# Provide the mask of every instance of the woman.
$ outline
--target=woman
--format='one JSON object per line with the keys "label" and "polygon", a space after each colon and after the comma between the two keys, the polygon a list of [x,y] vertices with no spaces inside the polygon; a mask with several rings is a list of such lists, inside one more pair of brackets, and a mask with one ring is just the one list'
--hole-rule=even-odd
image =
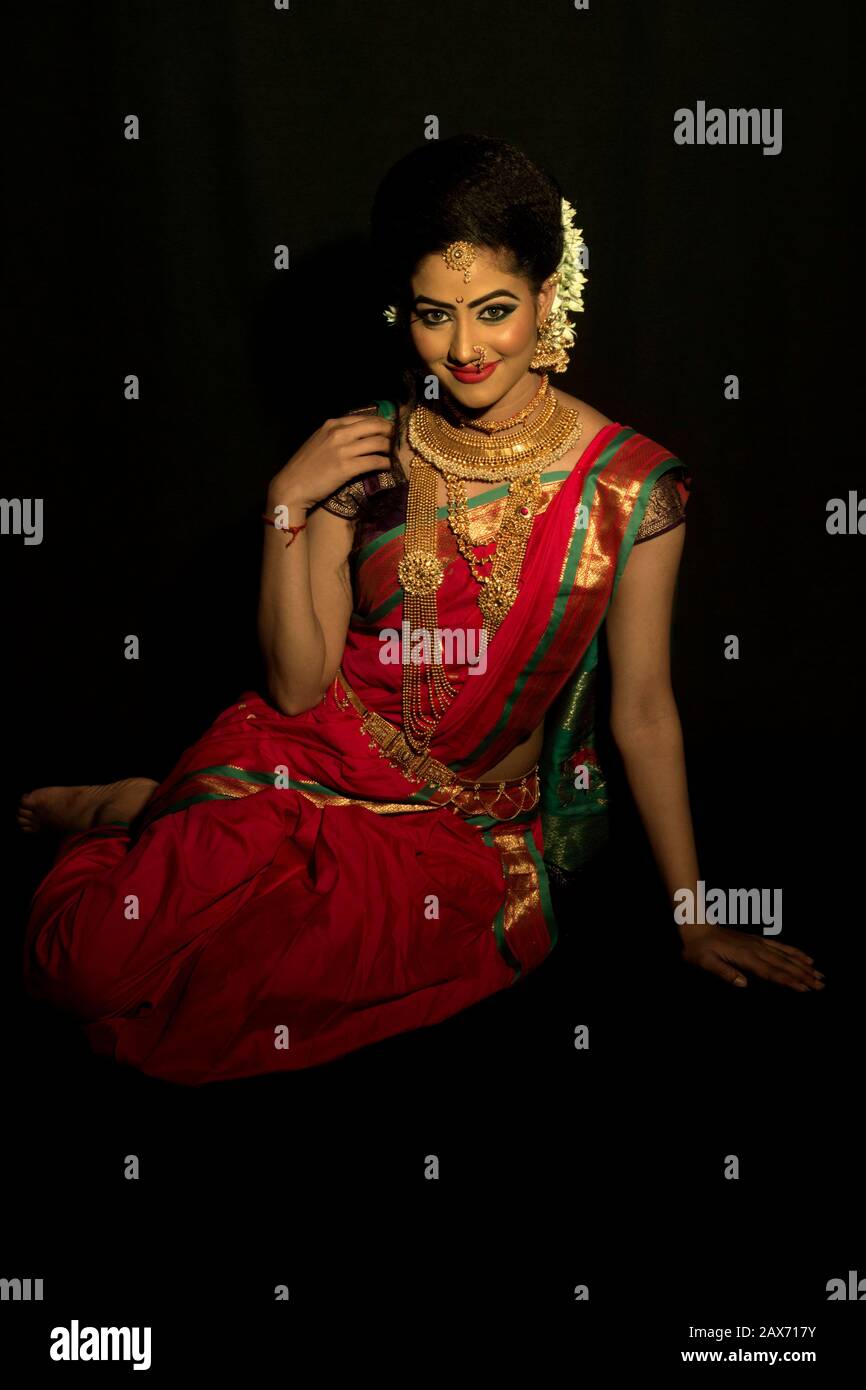
{"label": "woman", "polygon": [[[557,940],[547,875],[579,871],[603,836],[606,796],[592,735],[592,688],[600,626],[606,620],[613,679],[611,727],[670,898],[698,881],[679,722],[668,678],[670,611],[683,538],[688,475],[670,452],[550,384],[548,370],[562,371],[573,336],[567,310],[582,309],[583,243],[554,181],[503,141],[465,136],[428,145],[396,164],[379,189],[373,213],[373,245],[392,303],[385,312],[412,356],[409,399],[396,412],[387,401],[325,422],[272,479],[267,500],[259,624],[270,698],[249,691],[221,715],[161,785],[140,777],[106,787],[48,788],[25,795],[19,815],[25,829],[52,827],[65,833],[57,860],[34,897],[26,938],[26,981],[32,994],[75,1012],[94,1048],[156,1076],[187,1084],[315,1065],[401,1031],[435,1023],[527,975]],[[681,928],[686,958],[736,984],[744,968],[800,990],[821,986],[809,957],[786,945],[699,923]]]}

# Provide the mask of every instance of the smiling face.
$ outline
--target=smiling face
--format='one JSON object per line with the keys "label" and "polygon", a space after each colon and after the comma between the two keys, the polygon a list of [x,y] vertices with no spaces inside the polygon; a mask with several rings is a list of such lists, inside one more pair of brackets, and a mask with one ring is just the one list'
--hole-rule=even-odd
{"label": "smiling face", "polygon": [[[556,289],[548,279],[535,297],[528,281],[504,268],[508,263],[502,255],[477,247],[466,284],[462,270],[450,269],[440,253],[428,255],[419,262],[411,281],[412,305],[410,324],[411,338],[427,374],[436,375],[442,390],[447,391],[463,409],[486,411],[498,405],[498,415],[527,403],[537,389],[538,379],[528,371],[536,346],[538,328],[548,314]],[[475,372],[482,349],[486,349],[485,366],[497,365],[490,375]],[[469,368],[462,380],[452,369]]]}

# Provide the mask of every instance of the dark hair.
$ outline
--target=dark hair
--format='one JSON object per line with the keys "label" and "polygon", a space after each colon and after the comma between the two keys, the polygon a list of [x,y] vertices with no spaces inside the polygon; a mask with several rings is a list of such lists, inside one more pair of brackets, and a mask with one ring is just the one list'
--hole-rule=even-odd
{"label": "dark hair", "polygon": [[[562,255],[561,190],[555,178],[535,165],[524,153],[504,140],[478,134],[466,133],[427,143],[400,159],[385,175],[374,197],[371,219],[371,239],[375,274],[383,305],[392,304],[398,309],[396,326],[404,387],[410,409],[418,402],[418,365],[409,332],[412,276],[423,257],[444,250],[452,241],[463,240],[501,254],[515,274],[525,278],[536,295],[545,279],[557,269]],[[364,516],[378,510],[375,495],[361,505]]]}

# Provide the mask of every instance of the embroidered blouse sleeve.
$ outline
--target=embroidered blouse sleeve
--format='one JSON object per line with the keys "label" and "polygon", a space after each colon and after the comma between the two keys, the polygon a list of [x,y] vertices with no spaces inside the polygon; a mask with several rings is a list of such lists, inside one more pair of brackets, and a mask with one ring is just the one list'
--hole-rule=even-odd
{"label": "embroidered blouse sleeve", "polygon": [[685,508],[675,478],[676,470],[672,469],[663,475],[653,486],[648,504],[633,544],[637,544],[676,527],[685,522]]}
{"label": "embroidered blouse sleeve", "polygon": [[365,493],[362,479],[357,479],[345,485],[320,503],[322,509],[349,520],[356,520],[358,513],[360,500],[364,497]]}
{"label": "embroidered blouse sleeve", "polygon": [[334,514],[355,521],[358,516],[360,503],[365,497],[373,495],[383,489],[395,486],[396,480],[389,469],[373,475],[365,475],[348,483],[317,505]]}

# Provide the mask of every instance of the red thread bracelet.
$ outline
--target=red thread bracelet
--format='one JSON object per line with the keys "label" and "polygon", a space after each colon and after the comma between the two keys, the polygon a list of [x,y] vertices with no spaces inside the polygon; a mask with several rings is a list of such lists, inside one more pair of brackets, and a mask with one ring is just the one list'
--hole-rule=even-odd
{"label": "red thread bracelet", "polygon": [[291,545],[299,532],[304,529],[308,525],[306,521],[298,526],[290,525],[285,526],[278,524],[275,518],[263,513],[262,518],[265,522],[273,526],[276,530],[285,532],[287,531],[292,533],[290,538],[286,543],[286,548]]}

